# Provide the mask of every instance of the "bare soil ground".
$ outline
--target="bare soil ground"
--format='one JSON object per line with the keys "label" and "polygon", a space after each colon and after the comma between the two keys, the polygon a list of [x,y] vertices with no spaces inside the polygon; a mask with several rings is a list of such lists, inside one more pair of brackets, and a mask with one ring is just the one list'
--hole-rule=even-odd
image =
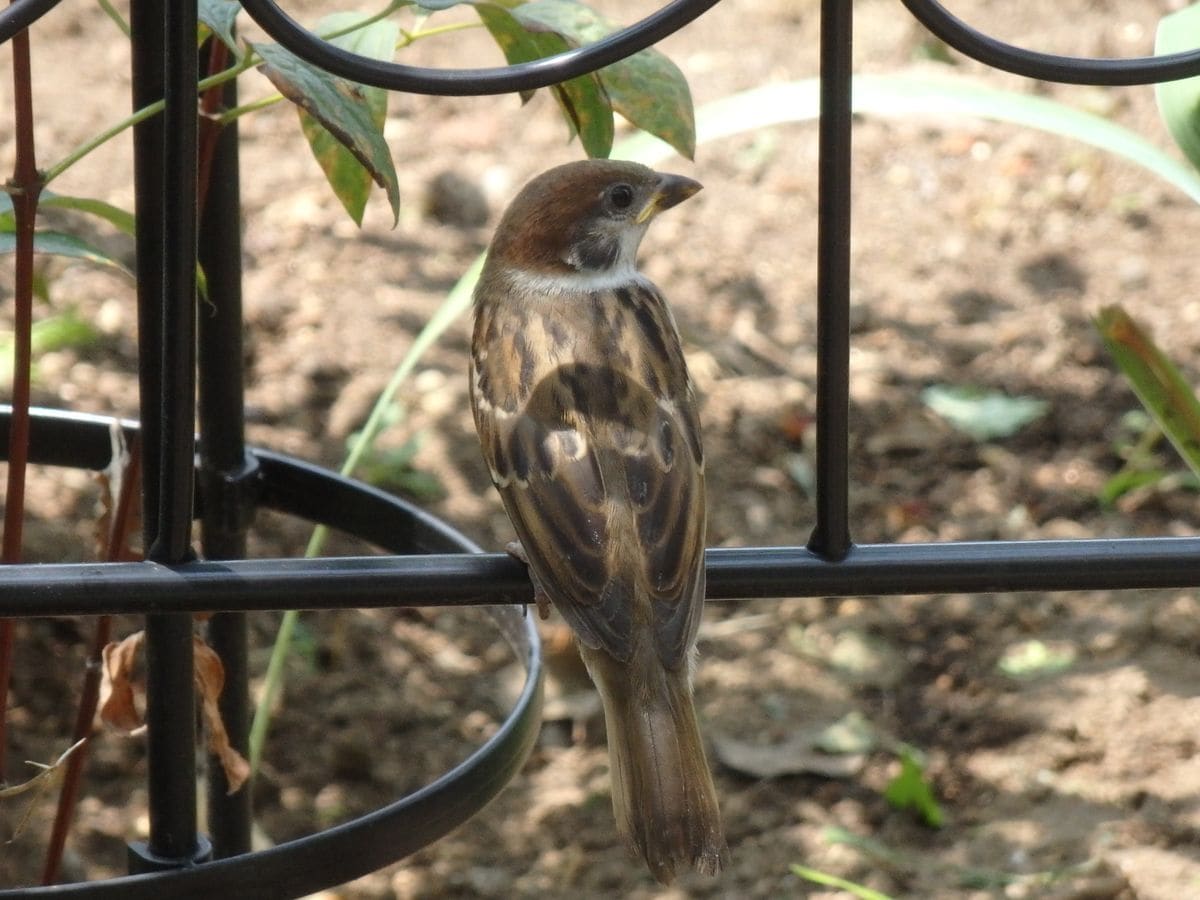
{"label": "bare soil ground", "polygon": [[[854,713],[882,742],[836,772],[804,753],[800,773],[759,778],[713,759],[734,862],[722,877],[658,889],[613,834],[602,724],[592,718],[569,654],[553,654],[550,720],[524,773],[477,819],[418,855],[325,895],[331,897],[844,897],[789,874],[799,862],[904,898],[1182,898],[1200,896],[1200,607],[1192,591],[1094,592],[714,603],[701,636],[699,704],[709,738],[779,751]],[[1122,417],[1137,404],[1096,338],[1089,317],[1117,300],[1146,321],[1192,379],[1200,382],[1200,304],[1195,295],[1200,209],[1134,165],[1071,141],[974,119],[863,120],[855,126],[852,431],[853,523],[860,542],[1195,534],[1196,494],[1177,485],[1138,491],[1105,509],[1096,492],[1121,465]],[[547,97],[456,100],[393,96],[387,123],[405,203],[397,229],[377,199],[361,232],[347,220],[301,140],[293,112],[281,105],[243,119],[251,439],[332,467],[417,331],[486,242],[504,201],[536,170],[579,156]],[[710,466],[710,545],[803,544],[813,517],[802,474],[812,446],[817,134],[811,122],[721,140],[670,166],[705,182],[705,192],[658,223],[644,246],[645,269],[672,298],[700,391]],[[497,726],[511,692],[513,662],[479,615],[430,610],[308,615],[255,800],[263,840],[282,841],[377,807],[442,773]],[[511,536],[478,454],[466,404],[464,320],[426,357],[385,446],[422,441],[414,462],[444,488],[428,507],[491,549]],[[52,161],[128,109],[127,48],[98,7],[55,11],[33,30],[41,160]],[[687,74],[699,103],[816,72],[816,2],[724,3],[663,46]],[[38,403],[111,414],[137,413],[132,285],[118,276],[56,262],[48,267],[54,308],[74,307],[102,333],[92,345],[45,354],[38,362]],[[51,761],[66,745],[90,626],[69,620],[19,622],[8,781],[29,777],[21,760]],[[1058,99],[1111,117],[1167,148],[1150,88],[1105,90],[1034,84],[963,61],[953,68],[921,61],[929,39],[896,0],[856,2],[859,71],[930,70]],[[1096,55],[1149,53],[1156,21],[1177,2],[959,2],[953,10],[1003,38],[1051,51]],[[100,878],[122,872],[125,842],[145,832],[144,759],[140,743],[105,734],[95,745],[68,862],[71,877]],[[90,558],[98,488],[83,472],[35,471],[28,557],[45,561]],[[920,391],[931,384],[981,386],[1049,401],[1048,414],[1013,437],[982,444],[955,431],[922,405]],[[934,830],[888,804],[882,792],[897,770],[896,741],[920,748],[946,823]],[[70,172],[55,189],[129,205],[128,143],[121,139]],[[33,884],[52,813],[42,799],[12,841],[0,847],[0,886]],[[427,212],[434,180],[449,171],[475,188],[490,214],[484,225],[442,224]],[[463,66],[494,57],[485,37],[464,33],[412,47],[411,61]],[[253,535],[256,555],[299,555],[308,527],[264,514]],[[999,666],[1036,640],[1063,657],[1061,670],[1018,680]],[[255,666],[262,672],[277,615],[255,616]],[[653,3],[598,3],[616,19],[634,20]],[[0,122],[0,165],[12,169],[12,123]],[[8,839],[26,807],[11,801],[0,809]],[[247,76],[246,96],[268,93],[264,78]],[[0,297],[9,316],[12,281],[3,280]],[[306,19],[335,8],[303,4]]]}

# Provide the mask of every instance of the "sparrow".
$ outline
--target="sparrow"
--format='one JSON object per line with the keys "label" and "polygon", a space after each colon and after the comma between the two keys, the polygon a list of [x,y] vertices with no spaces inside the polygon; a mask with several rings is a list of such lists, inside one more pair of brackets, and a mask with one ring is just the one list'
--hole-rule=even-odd
{"label": "sparrow", "polygon": [[556,167],[534,178],[517,194],[497,227],[475,293],[469,396],[482,451],[520,543],[509,547],[528,567],[543,618],[552,603],[574,632],[584,662],[604,704],[616,828],[664,885],[688,866],[710,876],[720,871],[728,856],[713,780],[707,763],[692,696],[695,645],[705,593],[705,502],[704,461],[696,400],[673,317],[660,290],[636,269],[638,248],[652,218],[700,191],[699,182],[629,162],[589,160]]}

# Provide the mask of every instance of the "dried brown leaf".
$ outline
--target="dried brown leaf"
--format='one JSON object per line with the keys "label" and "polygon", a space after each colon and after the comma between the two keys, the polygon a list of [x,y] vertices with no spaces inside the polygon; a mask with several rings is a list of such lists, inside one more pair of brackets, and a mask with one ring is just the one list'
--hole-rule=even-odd
{"label": "dried brown leaf", "polygon": [[231,744],[218,707],[218,700],[223,689],[225,676],[222,662],[216,652],[198,637],[194,637],[194,668],[196,688],[201,700],[203,717],[208,731],[208,750],[220,759],[231,794],[235,792],[245,783],[250,773],[249,763]]}
{"label": "dried brown leaf", "polygon": [[129,734],[137,732],[144,726],[142,713],[137,702],[137,694],[144,694],[145,684],[134,679],[137,659],[144,640],[144,631],[138,631],[119,642],[111,642],[104,647],[102,653],[103,670],[100,691],[99,718],[105,724]]}

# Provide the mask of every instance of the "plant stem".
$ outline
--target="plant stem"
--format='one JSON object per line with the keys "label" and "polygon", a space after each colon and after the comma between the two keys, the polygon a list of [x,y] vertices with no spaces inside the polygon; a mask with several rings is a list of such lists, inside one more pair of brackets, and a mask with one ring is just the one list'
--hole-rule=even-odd
{"label": "plant stem", "polygon": [[[112,615],[98,616],[87,663],[72,738],[74,743],[85,742],[66,762],[54,820],[43,869],[42,885],[56,884],[59,876],[64,847],[77,804],[83,769],[88,753],[101,682],[103,648],[111,641]],[[121,477],[118,495],[113,507],[103,557],[106,562],[124,561],[128,556],[125,550],[134,521],[133,508],[139,497],[141,476],[141,441],[136,437],[130,449],[129,458]],[[113,460],[114,466],[121,464],[118,460]]]}
{"label": "plant stem", "polygon": [[[31,76],[29,30],[25,29],[12,38],[12,65],[14,89],[14,120],[16,143],[14,174],[7,188],[12,198],[16,232],[13,344],[12,404],[1,559],[6,564],[19,563],[22,554],[25,489],[28,455],[30,420],[32,305],[34,277],[34,229],[39,196],[44,183],[36,167]],[[12,619],[1,619],[0,624],[0,773],[4,772],[7,746],[7,708],[15,632]]]}
{"label": "plant stem", "polygon": [[[49,184],[86,155],[129,128],[162,111],[165,106],[161,100],[140,109],[84,142],[62,159],[47,169],[44,176],[43,185]],[[238,63],[231,67],[199,81],[197,87],[198,93],[203,93],[261,65],[262,59],[249,50]],[[421,39],[461,30],[480,27],[480,23],[465,22],[446,25],[422,31],[403,32],[397,49],[402,49]],[[346,28],[320,35],[324,39],[328,40],[359,30],[384,18],[407,4],[394,0],[382,10]],[[276,94],[227,111],[214,119],[218,125],[224,125],[243,114],[272,105],[283,99],[282,95]]]}
{"label": "plant stem", "polygon": [[327,41],[360,30],[385,18],[395,11],[409,4],[404,0],[392,0],[384,9],[353,24],[341,29],[321,34],[322,39]]}
{"label": "plant stem", "polygon": [[99,0],[99,4],[102,9],[122,32],[127,39],[132,37],[132,33],[129,25],[116,8],[111,4],[110,0]]}
{"label": "plant stem", "polygon": [[264,97],[229,109],[220,114],[215,120],[219,125],[223,126],[228,124],[241,116],[275,104],[284,99],[282,94],[275,93]]}
{"label": "plant stem", "polygon": [[458,31],[478,28],[482,27],[482,23],[474,22],[462,22],[449,24],[425,30],[419,30],[411,32],[405,31],[401,33],[402,40],[397,49],[402,49],[421,39]]}
{"label": "plant stem", "polygon": [[[100,146],[129,128],[162,112],[164,108],[164,102],[159,100],[140,109],[84,142],[61,160],[45,171],[43,184],[48,184],[81,159]],[[236,65],[216,74],[200,80],[197,85],[197,91],[201,93],[235,78],[243,72],[260,64],[262,60],[248,52],[243,59]]]}

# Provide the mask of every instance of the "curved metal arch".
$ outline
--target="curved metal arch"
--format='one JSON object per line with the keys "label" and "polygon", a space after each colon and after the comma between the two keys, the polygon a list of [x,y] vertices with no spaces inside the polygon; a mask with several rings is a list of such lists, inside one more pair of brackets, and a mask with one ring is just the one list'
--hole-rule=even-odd
{"label": "curved metal arch", "polygon": [[307,62],[352,81],[387,89],[422,94],[448,96],[494,95],[545,87],[601,68],[648,47],[683,27],[715,5],[720,0],[674,0],[651,15],[593,44],[539,60],[508,66],[457,70],[416,67],[374,60],[346,51],[321,39],[297,23],[272,0],[242,0],[242,7],[271,37]]}
{"label": "curved metal arch", "polygon": [[0,11],[0,44],[4,43],[39,19],[58,4],[61,0],[18,0]]}
{"label": "curved metal arch", "polygon": [[988,36],[946,10],[937,0],[901,0],[910,12],[935,35],[957,50],[987,65],[1024,76],[1046,81],[1107,86],[1150,84],[1200,75],[1200,49],[1157,57],[1138,57],[1122,59],[1068,57],[1020,48]]}
{"label": "curved metal arch", "polygon": [[[257,900],[301,896],[354,879],[403,858],[436,840],[474,815],[504,787],[519,770],[536,740],[540,725],[541,661],[534,644],[528,644],[522,662],[529,667],[525,686],[515,708],[496,734],[462,763],[423,788],[387,806],[345,824],[265,850],[182,869],[89,882],[0,892],[0,898],[62,897],[89,900],[212,900]],[[532,616],[522,623],[526,634],[535,634]]]}
{"label": "curved metal arch", "polygon": [[[517,774],[533,747],[540,727],[543,661],[535,621],[518,606],[487,606],[492,620],[527,672],[522,692],[495,735],[457,765],[421,789],[350,822],[269,849],[191,867],[90,882],[0,891],[0,898],[78,897],[87,900],[211,900],[258,900],[306,895],[353,879],[397,861],[435,841],[479,812]],[[262,504],[333,526],[393,553],[480,553],[480,548],[446,523],[399,498],[291,457],[260,451]],[[104,468],[111,456],[110,428],[117,424],[130,435],[138,424],[89,414],[34,410],[30,457],[40,463],[75,468]],[[0,438],[7,429],[7,410],[0,409]]]}

